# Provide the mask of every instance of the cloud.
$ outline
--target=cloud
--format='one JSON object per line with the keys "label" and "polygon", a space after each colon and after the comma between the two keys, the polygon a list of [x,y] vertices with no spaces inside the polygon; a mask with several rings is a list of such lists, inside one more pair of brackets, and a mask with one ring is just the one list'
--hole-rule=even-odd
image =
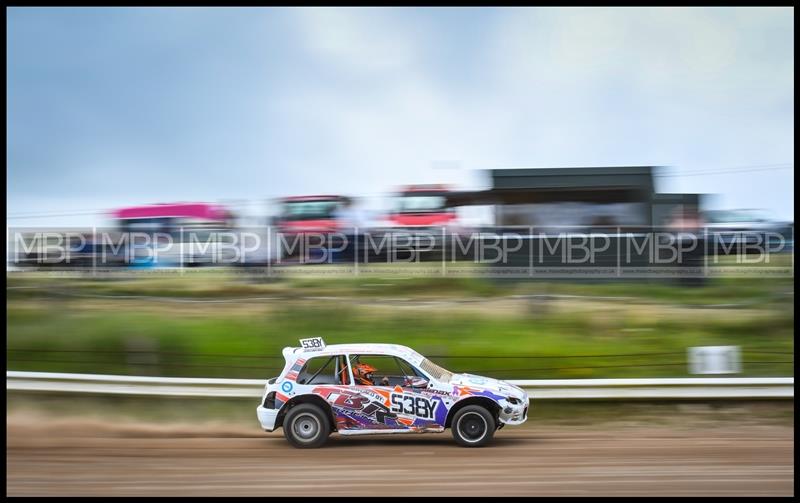
{"label": "cloud", "polygon": [[[319,136],[331,139],[323,143],[331,149],[329,158],[350,166],[352,187],[386,187],[390,184],[434,182],[475,183],[475,177],[464,171],[431,170],[431,165],[441,161],[456,161],[464,168],[484,168],[495,162],[500,149],[505,114],[479,100],[463,101],[452,92],[452,76],[444,81],[430,68],[429,49],[437,34],[419,32],[413,25],[414,20],[393,17],[378,11],[305,9],[297,15],[302,44],[316,64],[332,68],[334,77],[323,85],[301,87],[284,100],[283,114],[306,124],[313,124]],[[341,88],[339,82],[344,82],[348,89]]]}
{"label": "cloud", "polygon": [[400,30],[391,17],[398,12],[379,9],[303,8],[292,11],[292,18],[300,32],[300,36],[307,48],[321,60],[329,62],[341,71],[364,73],[391,71],[403,71],[414,65],[420,49],[415,44],[413,30]]}
{"label": "cloud", "polygon": [[[304,8],[239,10],[147,11],[154,43],[131,41],[142,33],[142,17],[116,16],[111,43],[94,51],[96,24],[107,20],[73,14],[69,21],[42,23],[52,38],[23,26],[27,20],[9,16],[9,195],[22,205],[32,197],[63,192],[65,169],[78,175],[74,194],[87,208],[94,194],[113,193],[148,200],[238,197],[255,198],[292,194],[336,192],[377,194],[398,184],[446,182],[465,187],[478,186],[483,180],[471,170],[511,166],[662,164],[689,170],[784,162],[793,158],[793,22],[791,9],[544,8],[504,9],[338,9]],[[793,210],[792,173],[774,172],[758,177],[768,195],[753,194],[749,178],[699,177],[665,180],[661,190],[725,191],[728,204],[763,205],[789,216]],[[72,40],[53,62],[47,55],[52,40]],[[461,169],[431,169],[439,161],[457,161]],[[31,37],[38,37],[37,51],[23,51]],[[64,36],[68,26],[83,35],[75,39]]]}

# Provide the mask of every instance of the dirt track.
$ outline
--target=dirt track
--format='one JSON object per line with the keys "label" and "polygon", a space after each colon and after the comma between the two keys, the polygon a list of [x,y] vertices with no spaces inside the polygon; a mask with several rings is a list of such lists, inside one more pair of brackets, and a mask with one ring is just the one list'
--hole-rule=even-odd
{"label": "dirt track", "polygon": [[561,426],[508,428],[499,432],[492,447],[477,449],[457,448],[448,432],[440,434],[345,438],[334,434],[325,448],[318,450],[298,450],[290,447],[281,434],[262,434],[253,428],[120,425],[84,420],[46,423],[7,416],[7,495],[205,496],[210,495],[262,496],[295,495],[575,495],[793,495],[793,427],[780,425],[619,427],[606,425],[596,432],[581,427]]}

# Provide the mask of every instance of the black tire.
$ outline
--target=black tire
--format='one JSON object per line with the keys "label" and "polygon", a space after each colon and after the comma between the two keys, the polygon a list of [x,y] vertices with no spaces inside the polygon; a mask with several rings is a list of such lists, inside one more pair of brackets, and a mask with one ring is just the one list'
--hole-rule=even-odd
{"label": "black tire", "polygon": [[319,448],[326,442],[330,433],[330,424],[324,411],[318,406],[311,404],[300,404],[289,410],[283,422],[284,435],[288,442],[296,448]]}
{"label": "black tire", "polygon": [[451,425],[452,434],[457,443],[462,446],[469,447],[480,447],[484,446],[490,442],[496,430],[494,415],[484,407],[477,405],[468,405],[457,411],[453,418]]}

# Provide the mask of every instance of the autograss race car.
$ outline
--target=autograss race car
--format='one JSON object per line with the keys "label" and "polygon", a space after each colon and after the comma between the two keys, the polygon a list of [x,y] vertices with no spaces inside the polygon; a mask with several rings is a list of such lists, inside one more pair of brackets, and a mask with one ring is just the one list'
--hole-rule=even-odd
{"label": "autograss race car", "polygon": [[520,425],[527,419],[529,397],[523,389],[499,380],[468,374],[454,374],[440,367],[408,347],[392,344],[347,344],[326,346],[321,338],[301,339],[301,347],[285,347],[282,352],[286,363],[279,377],[269,380],[257,412],[258,420],[265,431],[271,432],[282,426],[288,443],[299,448],[320,448],[333,430],[343,435],[427,432],[441,432],[450,427],[457,444],[469,447],[485,446],[492,439],[495,431],[507,424]]}

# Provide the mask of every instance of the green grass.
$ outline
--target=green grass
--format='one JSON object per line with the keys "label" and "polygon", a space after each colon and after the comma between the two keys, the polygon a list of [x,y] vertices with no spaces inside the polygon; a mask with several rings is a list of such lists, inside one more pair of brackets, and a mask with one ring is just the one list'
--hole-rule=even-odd
{"label": "green grass", "polygon": [[[46,275],[9,277],[9,287],[34,287],[7,290],[8,369],[71,372],[258,378],[275,375],[283,364],[279,351],[286,346],[296,346],[300,337],[322,335],[329,344],[351,342],[392,342],[410,346],[448,368],[504,378],[687,377],[686,348],[701,345],[741,345],[744,376],[793,376],[793,280],[715,279],[703,287],[687,288],[663,284],[619,283],[595,284],[545,283],[506,284],[478,279],[426,278],[377,280],[373,278],[297,279],[263,282],[248,276],[203,271],[182,276],[119,280],[61,279]],[[564,309],[549,301],[527,301],[505,315],[474,301],[459,310],[444,306],[373,305],[372,299],[484,299],[489,302],[526,294],[582,295],[630,298],[621,300],[597,300]],[[179,304],[156,299],[138,301],[52,295],[52,289],[91,295],[133,295],[206,299],[270,296],[264,302]],[[739,303],[742,309],[695,309],[687,307]],[[497,358],[511,355],[529,355],[537,358]],[[319,295],[334,297],[327,300],[307,299]]]}
{"label": "green grass", "polygon": [[[41,273],[7,275],[8,369],[50,371],[259,378],[275,374],[281,365],[280,348],[298,345],[297,339],[321,334],[329,344],[349,342],[393,342],[410,346],[448,368],[507,378],[674,377],[687,376],[686,347],[702,345],[739,345],[743,351],[743,376],[793,375],[794,313],[793,278],[713,278],[700,287],[684,287],[662,282],[569,283],[565,282],[502,282],[478,278],[398,277],[269,278],[222,270],[198,270],[182,275],[173,274],[107,279],[64,277]],[[588,296],[578,300],[547,300],[540,296]],[[234,301],[227,303],[179,303],[181,299]],[[537,358],[495,358],[510,355],[525,355]],[[446,301],[443,305],[424,305],[430,301]],[[243,300],[254,297],[267,297],[261,301]],[[143,297],[140,301],[117,296]]]}
{"label": "green grass", "polygon": [[[786,297],[785,293],[793,291],[793,277],[759,278],[711,278],[702,286],[688,288],[663,280],[626,280],[599,282],[525,281],[482,278],[402,275],[396,272],[383,274],[375,273],[360,276],[344,275],[323,275],[308,277],[289,272],[280,278],[231,270],[193,269],[182,275],[177,272],[146,272],[136,278],[123,271],[104,279],[93,278],[89,275],[75,275],[67,278],[45,273],[22,273],[7,276],[7,284],[12,290],[8,293],[17,298],[29,297],[36,298],[49,291],[66,289],[73,293],[99,295],[133,295],[197,299],[272,296],[291,299],[306,296],[323,296],[327,295],[365,297],[463,298],[468,297],[488,298],[515,295],[577,295],[630,297],[640,301],[668,302],[697,305],[737,301],[765,301],[775,298]],[[305,268],[324,272],[327,266],[310,266]],[[791,257],[780,256],[773,259],[784,262]],[[417,267],[411,263],[406,269],[413,272]],[[462,269],[477,266],[458,264]]]}

